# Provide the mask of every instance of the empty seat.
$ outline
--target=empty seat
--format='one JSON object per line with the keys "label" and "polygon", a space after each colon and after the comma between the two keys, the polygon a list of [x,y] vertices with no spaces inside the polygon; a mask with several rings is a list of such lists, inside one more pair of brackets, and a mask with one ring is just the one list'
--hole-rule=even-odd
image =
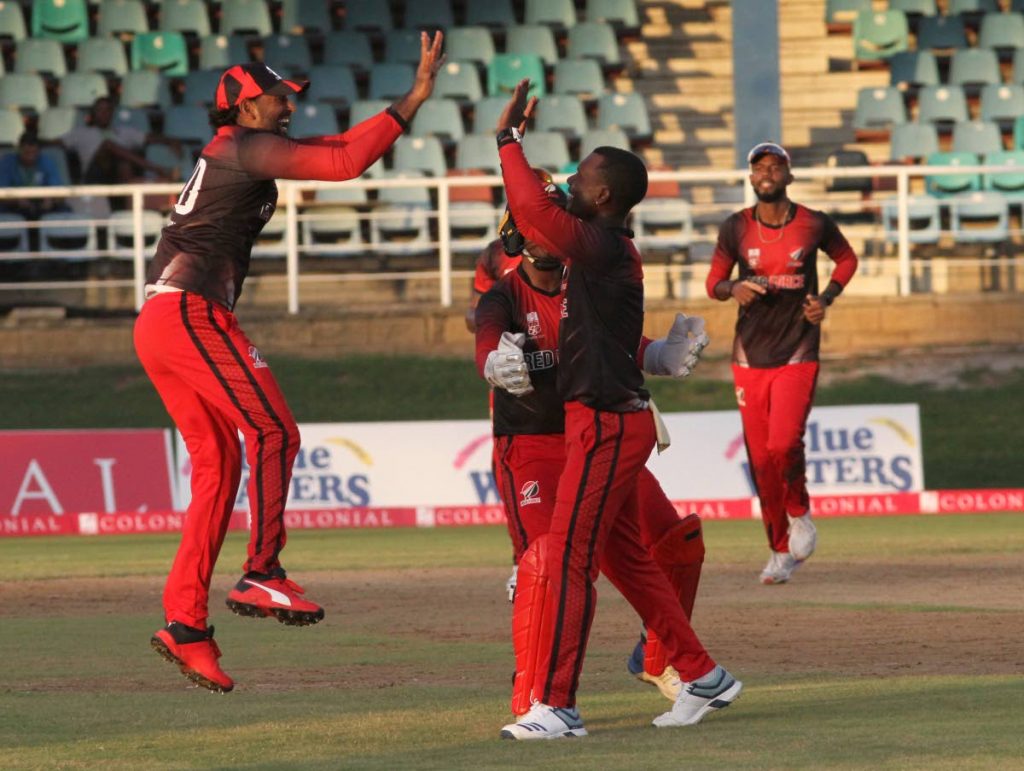
{"label": "empty seat", "polygon": [[142,108],[133,108],[122,106],[118,106],[113,110],[112,123],[113,126],[128,126],[138,131],[144,135],[150,133],[151,129],[151,125],[148,111]]}
{"label": "empty seat", "polygon": [[285,34],[267,36],[263,40],[263,61],[272,68],[278,71],[307,73],[311,70],[313,60],[307,40],[301,35]]}
{"label": "empty seat", "polygon": [[457,142],[455,167],[462,170],[473,169],[479,169],[489,173],[499,173],[500,163],[495,140],[495,136],[493,132],[467,134]]}
{"label": "empty seat", "polygon": [[528,25],[547,25],[557,32],[561,32],[577,23],[577,18],[575,6],[572,0],[526,0],[524,12],[524,23]]}
{"label": "empty seat", "polygon": [[[474,103],[472,129],[474,134],[496,133],[498,121],[508,101],[507,96],[489,96]],[[538,118],[544,111],[542,106],[538,111]],[[547,104],[548,100],[543,103]]]}
{"label": "empty seat", "polygon": [[994,122],[1000,125],[1001,130],[1009,128],[1018,117],[1024,114],[1024,87],[1020,84],[987,84],[983,89],[981,95],[980,120]]}
{"label": "empty seat", "polygon": [[418,171],[433,177],[442,177],[446,175],[447,169],[443,148],[439,139],[433,136],[410,136],[403,137],[395,144],[394,149],[393,168],[398,171]]}
{"label": "empty seat", "polygon": [[567,58],[595,58],[605,69],[618,67],[623,63],[613,28],[605,22],[597,21],[590,21],[580,23],[569,29],[567,39]]}
{"label": "empty seat", "polygon": [[[174,146],[162,143],[148,143],[144,151],[144,155],[147,160],[171,172],[170,176],[174,179],[182,182],[187,181],[193,171],[194,163],[192,153],[188,145],[179,145],[176,149]],[[152,181],[157,179],[157,174],[147,170],[146,178]]]}
{"label": "empty seat", "polygon": [[[562,133],[570,140],[579,140],[588,127],[586,115],[582,103],[575,95],[551,95],[545,98],[541,104],[536,114],[535,125],[536,130],[544,132],[555,131]],[[492,125],[496,126],[496,120]]]}
{"label": "empty seat", "polygon": [[[941,233],[940,203],[933,197],[926,195],[908,197],[908,240],[913,244],[936,244],[939,240]],[[895,197],[882,202],[881,212],[886,242],[895,243],[899,241],[898,201]]]}
{"label": "empty seat", "polygon": [[987,13],[982,19],[978,39],[978,45],[985,48],[996,49],[1001,59],[1009,59],[1015,50],[1024,46],[1024,14],[1015,13]]}
{"label": "empty seat", "polygon": [[632,141],[647,142],[652,138],[652,129],[646,103],[642,95],[635,92],[628,93],[605,94],[598,99],[597,128],[602,129],[619,128],[625,131]]}
{"label": "empty seat", "polygon": [[[371,221],[371,231],[375,248],[387,253],[403,252],[410,253],[427,251],[432,247],[429,236],[429,213],[432,207],[428,190],[424,186],[413,184],[407,187],[390,187],[380,188],[378,196],[379,204]],[[413,182],[424,175],[415,171],[392,170],[381,175],[385,179],[403,179]]]}
{"label": "empty seat", "polygon": [[207,110],[201,107],[189,105],[173,105],[165,109],[163,133],[166,137],[196,144],[204,145],[209,142],[213,134],[212,129],[209,124]]}
{"label": "empty seat", "polygon": [[44,81],[41,75],[26,73],[11,73],[0,78],[0,108],[15,108],[39,113],[47,109],[49,105]]}
{"label": "empty seat", "polygon": [[141,107],[164,108],[171,104],[171,93],[168,79],[160,72],[153,70],[131,70],[122,77],[120,103],[125,106],[132,107]]}
{"label": "empty seat", "polygon": [[918,122],[945,123],[965,121],[969,118],[966,99],[961,87],[929,86],[921,89],[918,95]]}
{"label": "empty seat", "polygon": [[223,0],[221,7],[221,13],[219,30],[220,34],[239,34],[265,37],[273,33],[268,6],[265,0]]}
{"label": "empty seat", "polygon": [[77,43],[90,36],[88,9],[86,0],[33,0],[31,14],[31,36],[55,39],[67,43]]}
{"label": "empty seat", "polygon": [[[981,175],[973,172],[962,173],[956,172],[944,172],[930,175],[926,178],[926,186],[929,194],[939,196],[947,196],[962,192],[973,191],[981,189]],[[927,156],[927,166],[974,166],[979,165],[979,157],[972,153],[962,152],[940,152]]]}
{"label": "empty seat", "polygon": [[503,28],[516,24],[516,18],[510,0],[466,0],[465,15],[465,22],[467,26],[482,26]]}
{"label": "empty seat", "polygon": [[558,60],[558,52],[552,29],[543,25],[516,25],[509,28],[506,32],[505,53],[522,54],[534,54],[538,56],[546,67],[553,67]]}
{"label": "empty seat", "polygon": [[475,27],[457,27],[447,31],[444,43],[446,55],[450,61],[472,62],[482,66],[489,65],[495,54],[495,47],[491,33],[485,26]]}
{"label": "empty seat", "polygon": [[561,133],[555,132],[533,131],[527,133],[523,139],[523,149],[531,164],[549,169],[559,169],[570,161],[570,156],[565,137]]}
{"label": "empty seat", "polygon": [[411,131],[414,136],[434,136],[446,143],[453,143],[462,137],[465,133],[458,103],[454,100],[441,98],[428,100],[421,106],[412,123]]}
{"label": "empty seat", "polygon": [[608,23],[620,34],[632,34],[640,29],[640,25],[635,0],[587,0],[585,13],[587,21],[596,21]]}
{"label": "empty seat", "polygon": [[364,33],[356,30],[333,31],[326,36],[323,51],[323,64],[350,66],[355,72],[366,72],[373,63],[373,57],[369,39]]}
{"label": "empty seat", "polygon": [[482,98],[483,92],[478,71],[474,65],[467,63],[455,61],[445,63],[439,72],[435,82],[434,97],[455,99],[461,103],[475,102]]}
{"label": "empty seat", "polygon": [[184,76],[189,70],[189,60],[185,37],[179,32],[149,32],[135,35],[131,43],[131,68],[135,70],[152,69],[170,76]]}
{"label": "empty seat", "polygon": [[987,13],[994,13],[999,11],[999,0],[948,0],[947,7],[947,14],[952,15],[979,15]]}
{"label": "empty seat", "polygon": [[1002,150],[987,154],[983,160],[986,165],[997,166],[1011,166],[1018,167],[1019,171],[997,172],[984,175],[983,182],[984,188],[998,192],[1016,201],[1024,200],[1024,151],[1017,149],[1012,150]]}
{"label": "empty seat", "polygon": [[106,75],[123,76],[128,70],[128,61],[124,46],[119,39],[109,37],[92,37],[78,44],[76,70],[81,71],[89,71],[100,72]]}
{"label": "empty seat", "polygon": [[67,212],[52,212],[41,215],[39,232],[40,250],[48,252],[58,252],[54,257],[58,259],[77,260],[91,259],[97,247],[97,228],[92,219],[92,215]]}
{"label": "empty seat", "polygon": [[53,39],[37,38],[27,38],[17,43],[15,50],[15,61],[14,72],[26,74],[34,73],[53,78],[63,77],[67,71],[63,47],[59,41]]}
{"label": "empty seat", "polygon": [[222,74],[222,70],[195,70],[185,76],[182,100],[183,104],[191,105],[212,106],[215,100],[216,91]]}
{"label": "empty seat", "polygon": [[[873,183],[871,177],[854,177],[838,176],[826,179],[825,184],[827,192],[858,192],[863,195],[873,192]],[[871,164],[866,154],[859,150],[841,150],[830,153],[826,161],[826,166],[833,168],[867,167]]]}
{"label": "empty seat", "polygon": [[899,10],[905,13],[908,17],[908,21],[916,17],[937,15],[938,11],[935,0],[888,0],[888,7],[893,10]]}
{"label": "empty seat", "polygon": [[890,139],[890,159],[897,162],[919,161],[939,151],[938,133],[934,125],[930,123],[909,122],[893,127]]}
{"label": "empty seat", "polygon": [[919,24],[917,32],[917,49],[945,52],[966,47],[967,42],[966,30],[962,19],[958,16],[940,16],[923,17]]}
{"label": "empty seat", "polygon": [[211,28],[207,5],[203,0],[164,0],[159,5],[159,29],[163,31],[173,31],[202,38],[209,36],[211,32]]}
{"label": "empty seat", "polygon": [[11,212],[0,211],[0,249],[4,252],[23,252],[28,250],[28,231],[25,226],[26,220],[22,215]]}
{"label": "empty seat", "polygon": [[395,27],[388,3],[377,0],[347,0],[345,6],[344,29],[382,34]]}
{"label": "empty seat", "polygon": [[26,38],[28,33],[21,5],[16,2],[1,2],[0,7],[0,40],[8,40],[15,43]]}
{"label": "empty seat", "polygon": [[870,87],[859,89],[853,124],[859,139],[865,139],[878,134],[881,129],[886,136],[889,129],[894,125],[906,122],[906,111],[902,94],[896,87]]}
{"label": "empty seat", "polygon": [[545,94],[545,83],[544,64],[536,54],[505,54],[497,54],[488,67],[488,74],[487,91],[489,95],[511,94],[517,84],[524,78],[529,78],[531,83],[528,95],[540,97]]}
{"label": "empty seat", "polygon": [[[111,213],[107,228],[111,249],[115,251],[114,257],[130,259],[134,253],[134,211],[117,211]],[[151,255],[159,238],[166,219],[159,211],[144,209],[141,213],[143,246],[146,253]]]}
{"label": "empty seat", "polygon": [[454,16],[450,0],[417,0],[413,2],[406,2],[404,26],[409,29],[416,30],[423,29],[434,30],[454,27]]}
{"label": "empty seat", "polygon": [[620,128],[590,130],[582,137],[579,152],[579,159],[582,160],[596,148],[602,146],[609,146],[627,150],[631,149],[628,137]]}
{"label": "empty seat", "polygon": [[997,55],[994,50],[979,48],[968,48],[957,50],[952,56],[948,80],[950,85],[958,85],[964,88],[967,95],[971,96],[979,94],[983,85],[997,83],[1001,80]]}
{"label": "empty seat", "polygon": [[633,209],[632,225],[638,246],[655,249],[687,249],[694,237],[694,225],[691,206],[689,202],[683,199],[676,184],[676,195],[652,195],[650,188],[648,194],[642,202]]}
{"label": "empty seat", "polygon": [[599,65],[594,59],[562,59],[554,65],[553,92],[559,94],[572,94],[586,101],[595,101],[605,90],[604,79]]}
{"label": "empty seat", "polygon": [[332,28],[331,13],[328,0],[282,0],[280,28],[282,33],[291,34],[306,34],[311,32],[328,33]]}
{"label": "empty seat", "polygon": [[200,41],[198,69],[214,69],[222,71],[232,65],[249,61],[250,55],[247,41],[242,36],[217,34],[203,37]]}
{"label": "empty seat", "polygon": [[307,101],[333,104],[337,106],[349,106],[358,99],[358,91],[354,76],[350,68],[343,65],[322,64],[312,66],[309,74],[310,80],[310,86],[305,95]]}
{"label": "empty seat", "polygon": [[930,51],[916,51],[901,51],[889,59],[890,77],[890,84],[899,88],[904,88],[916,92],[920,87],[939,85],[940,79],[937,61],[935,55]]}
{"label": "empty seat", "polygon": [[870,11],[872,7],[872,0],[825,0],[825,20],[826,28],[829,33],[847,33],[851,31],[855,20],[861,11]]}
{"label": "empty seat", "polygon": [[103,75],[95,72],[72,72],[64,76],[59,83],[58,105],[72,107],[91,107],[95,100],[101,97],[109,95],[107,80]]}
{"label": "empty seat", "polygon": [[392,63],[406,63],[414,66],[418,65],[420,54],[420,31],[413,29],[392,29],[385,34],[385,50],[384,61]]}
{"label": "empty seat", "polygon": [[11,146],[16,146],[20,137],[25,131],[25,123],[19,112],[12,110],[0,109],[0,145]]}
{"label": "empty seat", "polygon": [[140,0],[102,0],[99,7],[97,26],[97,34],[102,37],[113,36],[132,35],[149,31],[149,24],[144,3]]}
{"label": "empty seat", "polygon": [[412,86],[414,81],[414,72],[413,67],[407,64],[386,62],[375,64],[370,68],[368,94],[369,99],[376,99],[397,100],[406,94]]}
{"label": "empty seat", "polygon": [[883,11],[863,10],[855,18],[853,30],[854,60],[865,62],[878,62],[908,48],[909,32],[906,15],[902,11],[890,10]]}
{"label": "empty seat", "polygon": [[291,117],[289,133],[296,138],[301,138],[339,134],[340,130],[334,110],[329,106],[306,102],[297,106]]}
{"label": "empty seat", "polygon": [[361,231],[358,208],[367,205],[367,194],[365,188],[346,185],[338,187],[322,188],[316,191],[313,205],[307,207],[300,216],[302,222],[304,247],[309,253],[331,256],[343,256],[363,252],[365,247]]}
{"label": "empty seat", "polygon": [[58,139],[77,125],[84,125],[84,111],[71,107],[65,107],[55,106],[45,110],[38,116],[38,134],[40,139],[44,141],[52,141]]}
{"label": "empty seat", "polygon": [[391,103],[387,100],[378,100],[357,100],[351,106],[349,117],[349,128],[350,128],[378,114],[386,109]]}
{"label": "empty seat", "polygon": [[950,203],[950,227],[954,240],[958,243],[1003,243],[1009,238],[1008,226],[1009,206],[1005,196],[996,191],[972,191],[972,192],[955,196]]}
{"label": "empty seat", "polygon": [[955,124],[953,134],[952,151],[957,152],[968,152],[980,156],[1003,149],[1001,134],[999,128],[995,123],[983,121],[966,121]]}

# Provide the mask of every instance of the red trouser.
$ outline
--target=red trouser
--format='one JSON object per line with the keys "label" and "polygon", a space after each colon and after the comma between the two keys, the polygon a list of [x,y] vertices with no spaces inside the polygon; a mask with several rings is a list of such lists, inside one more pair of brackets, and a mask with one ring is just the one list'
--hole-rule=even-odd
{"label": "red trouser", "polygon": [[601,569],[673,654],[671,661],[684,679],[697,679],[715,666],[698,640],[669,583],[641,541],[638,514],[637,480],[656,440],[651,412],[617,413],[596,411],[575,402],[566,404],[566,464],[560,479],[549,531],[551,543],[548,571],[550,578],[547,608],[540,636],[540,652],[533,692],[540,701],[551,706],[573,706],[596,603],[594,583]]}
{"label": "red trouser", "polygon": [[205,628],[210,581],[235,501],[241,470],[238,430],[243,433],[250,466],[248,489],[251,517],[251,534],[244,571],[267,573],[280,566],[279,553],[286,543],[283,514],[292,467],[300,442],[297,425],[268,366],[239,327],[234,314],[194,293],[160,293],[145,303],[134,328],[136,353],[184,440],[192,463],[191,487],[192,498],[186,515],[181,542],[164,591],[165,619]]}
{"label": "red trouser", "polygon": [[788,516],[801,516],[809,511],[809,498],[806,485],[806,463],[803,439],[815,389],[819,366],[817,362],[805,362],[767,369],[732,366],[752,479],[760,501],[762,517],[771,549],[778,552],[788,552]]}

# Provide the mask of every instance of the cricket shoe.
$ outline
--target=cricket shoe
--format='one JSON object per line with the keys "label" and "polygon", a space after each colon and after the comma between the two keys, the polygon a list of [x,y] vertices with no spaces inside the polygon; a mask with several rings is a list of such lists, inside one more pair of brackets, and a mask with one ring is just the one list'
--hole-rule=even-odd
{"label": "cricket shoe", "polygon": [[765,585],[782,584],[788,582],[797,566],[797,562],[789,552],[778,552],[772,551],[768,562],[760,575],[760,582]]}
{"label": "cricket shoe", "polygon": [[695,681],[683,684],[683,688],[672,709],[653,720],[653,725],[660,728],[693,725],[699,723],[708,712],[726,708],[739,697],[742,690],[742,682],[737,680],[721,666],[717,665],[712,671]]}
{"label": "cricket shoe", "polygon": [[504,726],[500,733],[501,739],[524,740],[554,739],[586,736],[587,732],[576,708],[558,708],[535,702],[529,711],[520,717],[517,722]]}
{"label": "cricket shoe", "polygon": [[817,538],[816,528],[811,518],[810,512],[798,517],[789,517],[789,552],[797,562],[801,562],[809,558],[815,550]]}
{"label": "cricket shoe", "polygon": [[227,596],[226,604],[234,613],[244,616],[262,617],[273,616],[283,624],[302,626],[315,624],[324,618],[323,608],[303,598],[304,589],[296,583],[285,576],[284,570],[271,574],[248,573],[240,579]]}
{"label": "cricket shoe", "polygon": [[151,638],[151,646],[167,661],[177,664],[184,676],[198,685],[215,692],[226,693],[233,689],[233,680],[219,667],[218,660],[222,653],[213,638],[214,630],[212,626],[205,630],[196,629],[177,622],[171,622],[164,628],[157,631]]}
{"label": "cricket shoe", "polygon": [[639,680],[657,687],[663,696],[674,703],[679,694],[682,684],[677,671],[670,665],[658,676],[650,675],[645,669],[645,648],[646,642],[644,632],[627,661],[627,668],[630,673]]}

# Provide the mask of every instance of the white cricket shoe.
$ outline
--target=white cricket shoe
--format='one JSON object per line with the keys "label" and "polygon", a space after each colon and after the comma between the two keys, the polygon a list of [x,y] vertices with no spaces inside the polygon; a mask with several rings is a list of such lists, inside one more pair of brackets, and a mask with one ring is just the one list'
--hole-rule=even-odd
{"label": "white cricket shoe", "polygon": [[815,550],[817,538],[816,528],[811,518],[811,514],[809,512],[799,517],[789,517],[789,552],[796,561],[801,562],[809,558]]}
{"label": "white cricket shoe", "polygon": [[517,722],[503,727],[500,735],[502,739],[522,740],[551,739],[587,736],[587,732],[576,708],[558,708],[535,702],[529,711],[520,717]]}
{"label": "white cricket shoe", "polygon": [[742,682],[737,680],[721,666],[717,665],[713,670],[698,680],[683,684],[683,688],[672,709],[653,720],[653,725],[657,727],[672,727],[698,724],[707,713],[725,708],[738,698],[742,691]]}
{"label": "white cricket shoe", "polygon": [[767,585],[781,584],[788,582],[797,566],[796,561],[790,553],[772,551],[768,562],[760,575],[760,583]]}

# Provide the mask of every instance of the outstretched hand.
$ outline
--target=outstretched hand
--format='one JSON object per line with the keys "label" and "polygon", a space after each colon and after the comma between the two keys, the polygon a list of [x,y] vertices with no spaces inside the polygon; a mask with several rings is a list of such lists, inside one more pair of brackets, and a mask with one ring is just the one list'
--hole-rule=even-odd
{"label": "outstretched hand", "polygon": [[426,31],[420,33],[420,60],[416,71],[413,85],[409,92],[394,105],[394,109],[409,123],[419,108],[433,93],[437,75],[447,59],[442,52],[444,36],[443,31],[437,31],[432,40]]}
{"label": "outstretched hand", "polygon": [[499,118],[496,130],[500,131],[508,128],[516,128],[521,134],[525,134],[527,121],[533,114],[539,100],[535,97],[526,98],[531,84],[529,79],[522,79],[516,86],[510,99]]}

